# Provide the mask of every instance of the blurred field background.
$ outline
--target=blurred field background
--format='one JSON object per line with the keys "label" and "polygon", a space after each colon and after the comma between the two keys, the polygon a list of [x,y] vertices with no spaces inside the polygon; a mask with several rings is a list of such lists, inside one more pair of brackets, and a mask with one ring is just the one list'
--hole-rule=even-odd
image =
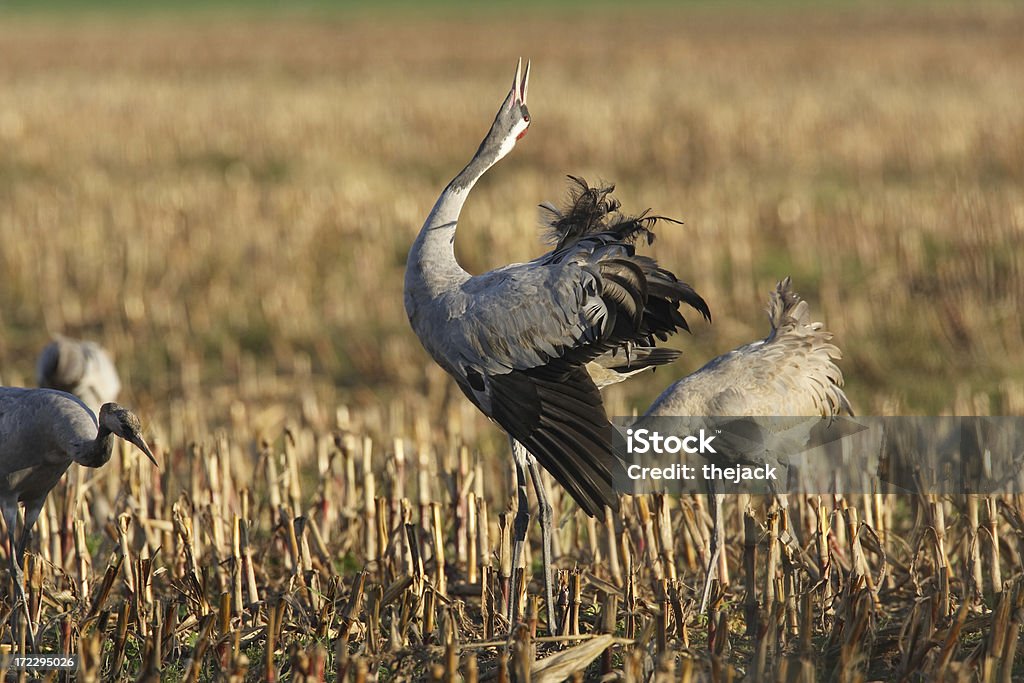
{"label": "blurred field background", "polygon": [[[692,318],[693,334],[672,341],[686,352],[679,363],[609,391],[611,414],[641,410],[664,386],[721,352],[766,334],[766,294],[786,274],[836,336],[850,397],[860,414],[1024,414],[1024,46],[1024,11],[1012,4],[836,4],[821,8],[701,3],[687,6],[515,8],[365,11],[230,9],[189,13],[0,11],[0,376],[4,384],[31,384],[36,356],[53,331],[98,340],[114,353],[127,389],[122,401],[144,416],[164,461],[158,499],[123,497],[133,486],[119,464],[89,496],[109,498],[106,509],[171,520],[170,505],[185,491],[194,510],[210,504],[223,525],[242,513],[229,486],[221,502],[201,459],[219,448],[257,500],[286,426],[300,437],[294,484],[308,494],[281,502],[296,517],[330,497],[330,474],[374,442],[374,465],[393,504],[405,491],[395,450],[427,448],[432,478],[466,446],[498,475],[477,491],[499,511],[509,493],[504,438],[475,413],[421,349],[403,315],[402,277],[407,249],[442,186],[468,161],[509,87],[516,57],[532,58],[530,134],[475,188],[461,220],[456,253],[472,273],[540,254],[537,203],[563,198],[566,173],[613,182],[626,211],[652,210],[685,222],[661,227],[652,254],[703,293],[715,316],[712,326]],[[350,548],[330,550],[351,569],[374,557],[360,548],[365,520],[352,522]],[[97,563],[120,544],[99,522],[86,521]],[[157,525],[146,548],[178,546],[170,527]],[[262,531],[273,548],[278,508],[265,505]],[[356,450],[325,461],[344,437],[355,435]],[[355,518],[372,509],[349,500]],[[447,500],[436,490],[419,501]]]}

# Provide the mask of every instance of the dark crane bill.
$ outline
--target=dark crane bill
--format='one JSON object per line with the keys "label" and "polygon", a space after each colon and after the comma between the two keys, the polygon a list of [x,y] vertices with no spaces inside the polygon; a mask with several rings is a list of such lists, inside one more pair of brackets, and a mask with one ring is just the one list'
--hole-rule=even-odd
{"label": "dark crane bill", "polygon": [[159,465],[144,438],[140,434],[136,433],[126,437],[126,439],[140,449],[147,457],[151,461],[153,465],[159,469]]}

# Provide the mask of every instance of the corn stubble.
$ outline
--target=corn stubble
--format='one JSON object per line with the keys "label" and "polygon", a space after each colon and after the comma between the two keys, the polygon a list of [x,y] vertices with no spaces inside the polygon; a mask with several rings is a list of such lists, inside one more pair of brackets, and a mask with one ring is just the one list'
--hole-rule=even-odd
{"label": "corn stubble", "polygon": [[[656,495],[625,499],[622,511],[597,524],[571,511],[567,496],[558,496],[560,575],[563,634],[539,638],[538,583],[511,585],[509,535],[500,520],[482,485],[486,478],[508,477],[465,447],[457,415],[433,440],[397,439],[365,467],[376,440],[358,411],[340,410],[328,426],[291,422],[273,442],[252,443],[246,427],[214,437],[208,444],[159,450],[159,459],[176,465],[159,474],[123,447],[109,465],[88,481],[72,477],[65,497],[51,497],[38,525],[39,554],[31,554],[26,572],[30,605],[48,650],[82,655],[81,681],[160,676],[192,680],[457,680],[524,679],[553,681],[615,673],[624,680],[701,680],[708,675],[761,680],[861,680],[918,675],[937,680],[1009,681],[1021,671],[1017,652],[1024,595],[1019,568],[1024,547],[1024,496],[790,496],[788,510],[752,496],[731,496],[724,507],[729,544],[724,555],[729,585],[715,585],[708,615],[696,612],[711,523],[702,497]],[[94,500],[109,495],[119,514],[104,524],[91,513]],[[510,600],[522,600],[527,620],[510,631],[504,617]],[[396,477],[396,445],[428,456],[411,458],[402,481]],[[69,529],[56,522],[76,498],[84,515]],[[386,433],[403,434],[403,424],[386,421]]]}

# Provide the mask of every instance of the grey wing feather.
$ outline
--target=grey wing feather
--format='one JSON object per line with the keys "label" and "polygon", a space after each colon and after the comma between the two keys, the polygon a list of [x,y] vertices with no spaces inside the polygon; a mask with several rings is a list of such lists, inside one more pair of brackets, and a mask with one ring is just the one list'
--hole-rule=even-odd
{"label": "grey wing feather", "polygon": [[614,349],[586,364],[588,372],[599,389],[621,382],[638,373],[648,370],[654,370],[659,366],[671,363],[678,359],[681,354],[679,350],[646,346],[633,346]]}
{"label": "grey wing feather", "polygon": [[613,235],[604,232],[525,264],[516,264],[467,280],[448,306],[447,330],[447,349],[458,349],[463,361],[491,374],[535,367],[560,357],[582,364],[631,344],[654,347],[656,341],[688,326],[678,307],[684,302],[710,320],[709,307],[692,288],[658,266],[652,259],[635,255],[632,245],[616,242]]}
{"label": "grey wing feather", "polygon": [[494,374],[535,367],[561,357],[574,348],[599,341],[604,335],[609,314],[608,307],[598,295],[599,284],[592,274],[574,264],[540,268],[531,263],[512,266],[469,280],[463,288],[468,304],[462,314],[450,324],[450,334],[461,342],[455,345],[464,361],[479,370]]}

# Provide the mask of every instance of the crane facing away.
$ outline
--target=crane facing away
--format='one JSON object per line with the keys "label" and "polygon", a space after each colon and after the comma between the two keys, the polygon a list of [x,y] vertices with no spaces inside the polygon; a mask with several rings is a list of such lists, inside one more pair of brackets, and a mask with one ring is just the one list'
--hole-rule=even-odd
{"label": "crane facing away", "polygon": [[[98,419],[79,398],[65,392],[53,390],[0,387],[0,509],[7,528],[11,576],[17,596],[25,606],[28,634],[34,648],[34,634],[23,587],[22,560],[31,532],[48,495],[72,462],[95,469],[109,461],[113,449],[112,436],[117,436],[137,446],[156,467],[156,461],[141,433],[140,421],[131,411],[114,403],[106,403],[100,408]],[[19,502],[25,505],[22,533],[16,543],[16,532]]]}
{"label": "crane facing away", "polygon": [[811,322],[808,304],[792,289],[791,278],[779,282],[770,296],[768,305],[769,333],[766,338],[737,348],[715,358],[696,371],[672,384],[652,404],[644,415],[656,416],[827,416],[853,412],[843,389],[843,374],[834,361],[841,359],[841,351],[831,341],[833,335],[819,322]]}
{"label": "crane facing away", "polygon": [[519,504],[514,526],[513,567],[517,567],[529,520],[526,489],[528,469],[539,503],[549,628],[557,629],[551,570],[551,513],[537,463],[549,471],[589,516],[601,515],[605,506],[618,510],[618,496],[612,487],[613,474],[623,467],[612,451],[612,428],[597,388],[584,366],[616,351],[626,357],[632,346],[649,347],[688,326],[679,309],[684,303],[710,318],[706,303],[691,287],[647,257],[635,254],[634,242],[641,237],[651,240],[655,216],[622,217],[612,213],[618,204],[604,200],[608,192],[581,189],[555,235],[554,250],[530,262],[510,265],[473,277],[455,259],[454,242],[458,217],[471,189],[484,173],[512,150],[532,122],[526,105],[530,63],[523,74],[520,61],[510,90],[485,137],[469,163],[443,190],[409,251],[403,296],[411,326],[432,358],[451,375],[468,399],[509,434],[515,463]]}
{"label": "crane facing away", "polygon": [[[812,322],[807,303],[793,290],[788,277],[777,284],[769,299],[768,312],[770,331],[766,338],[737,348],[712,360],[698,370],[669,386],[646,411],[643,417],[731,417],[735,416],[828,417],[844,414],[853,415],[852,407],[843,390],[843,374],[835,362],[841,358],[841,351],[831,342],[832,335],[821,322]],[[721,519],[722,494],[711,491],[712,536],[709,568],[703,592],[701,611],[705,609],[712,581],[715,577],[718,556],[723,546]]]}
{"label": "crane facing away", "polygon": [[69,338],[62,335],[55,335],[53,339],[43,350],[38,358],[36,375],[38,386],[67,392],[78,396],[96,415],[104,403],[116,401],[121,388],[121,382],[115,366],[109,354],[98,343]]}

